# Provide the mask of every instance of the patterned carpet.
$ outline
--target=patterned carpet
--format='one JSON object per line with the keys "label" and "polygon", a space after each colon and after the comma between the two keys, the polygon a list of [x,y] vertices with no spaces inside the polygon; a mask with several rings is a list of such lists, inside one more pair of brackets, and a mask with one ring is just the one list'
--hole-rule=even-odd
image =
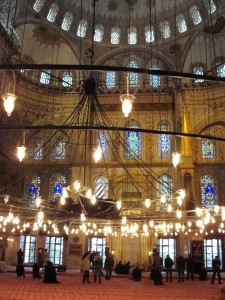
{"label": "patterned carpet", "polygon": [[154,286],[153,282],[148,278],[143,278],[141,282],[135,282],[125,277],[114,277],[109,281],[104,278],[102,280],[102,284],[93,283],[93,275],[91,275],[92,284],[82,284],[82,279],[81,274],[73,274],[59,273],[56,278],[62,283],[58,284],[44,284],[41,279],[33,279],[31,274],[27,274],[25,278],[17,278],[14,273],[6,273],[4,274],[0,274],[0,300],[60,300],[113,300],[117,299],[119,300],[160,299],[173,300],[187,299],[191,300],[216,299],[220,294],[220,285],[216,282],[213,286],[209,280],[205,282],[196,280],[192,281],[187,281],[183,283],[178,283],[176,278],[172,283],[167,283],[164,281],[164,286]]}

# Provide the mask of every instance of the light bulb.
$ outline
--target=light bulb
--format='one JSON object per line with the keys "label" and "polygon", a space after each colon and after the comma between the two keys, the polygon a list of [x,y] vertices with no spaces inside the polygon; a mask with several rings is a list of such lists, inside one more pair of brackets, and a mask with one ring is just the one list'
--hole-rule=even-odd
{"label": "light bulb", "polygon": [[96,199],[95,195],[92,195],[91,199],[91,203],[94,205],[96,203]]}
{"label": "light bulb", "polygon": [[20,146],[18,147],[17,148],[17,155],[20,162],[22,162],[23,158],[24,160],[26,148],[25,146]]}
{"label": "light bulb", "polygon": [[179,163],[180,161],[180,158],[181,154],[177,152],[173,152],[175,153],[172,153],[172,162],[175,168]]}
{"label": "light bulb", "polygon": [[135,99],[135,96],[130,94],[125,94],[120,96],[120,99],[122,103],[122,112],[124,113],[124,117],[128,117],[132,109],[132,105]]}
{"label": "light bulb", "polygon": [[41,197],[37,197],[35,203],[36,201],[36,206],[39,207],[42,201]]}
{"label": "light bulb", "polygon": [[79,192],[77,191],[79,191],[81,187],[81,183],[80,180],[76,180],[76,182],[75,180],[73,184],[75,191]]}
{"label": "light bulb", "polygon": [[146,208],[149,208],[151,203],[150,199],[148,198],[146,199],[145,200],[145,204]]}
{"label": "light bulb", "polygon": [[98,146],[94,151],[94,159],[96,163],[100,160],[101,160],[102,156],[102,150],[100,146]]}
{"label": "light bulb", "polygon": [[17,95],[16,97],[15,93],[4,93],[2,96],[4,103],[4,108],[8,116],[11,116],[11,114],[14,109],[15,103],[16,98],[17,100]]}
{"label": "light bulb", "polygon": [[166,195],[161,195],[160,201],[163,203],[166,203]]}
{"label": "light bulb", "polygon": [[92,192],[91,188],[89,188],[86,190],[86,194],[85,194],[87,198],[91,199],[92,195]]}
{"label": "light bulb", "polygon": [[120,200],[119,199],[116,203],[117,209],[120,210],[122,206],[122,201]]}
{"label": "light bulb", "polygon": [[62,206],[63,205],[65,204],[65,199],[62,195],[60,198],[60,202]]}

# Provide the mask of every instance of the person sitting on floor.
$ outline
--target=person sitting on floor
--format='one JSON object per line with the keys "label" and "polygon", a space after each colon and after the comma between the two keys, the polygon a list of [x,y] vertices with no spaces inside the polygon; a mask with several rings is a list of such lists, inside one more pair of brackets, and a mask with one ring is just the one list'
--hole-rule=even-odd
{"label": "person sitting on floor", "polygon": [[133,271],[133,277],[134,281],[141,281],[142,274],[140,269],[139,266],[136,266]]}
{"label": "person sitting on floor", "polygon": [[21,277],[25,278],[25,270],[23,264],[24,263],[21,263],[17,265],[16,270],[17,277],[23,278]]}
{"label": "person sitting on floor", "polygon": [[53,262],[47,261],[45,267],[44,279],[43,282],[46,283],[59,283],[61,282],[57,281],[56,274],[56,270],[52,263]]}
{"label": "person sitting on floor", "polygon": [[39,263],[34,263],[33,268],[33,278],[35,279],[36,278],[40,279],[41,278],[40,271],[40,267]]}
{"label": "person sitting on floor", "polygon": [[2,258],[0,262],[0,272],[2,273],[7,271],[7,267],[6,264],[4,260],[4,258]]}

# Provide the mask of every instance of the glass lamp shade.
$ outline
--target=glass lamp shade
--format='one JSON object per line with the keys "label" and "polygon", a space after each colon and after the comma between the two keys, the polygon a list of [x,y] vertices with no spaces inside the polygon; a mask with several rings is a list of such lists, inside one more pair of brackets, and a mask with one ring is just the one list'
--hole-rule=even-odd
{"label": "glass lamp shade", "polygon": [[95,195],[92,195],[91,200],[91,202],[94,206],[96,202],[96,198]]}
{"label": "glass lamp shade", "polygon": [[180,158],[181,154],[177,152],[173,152],[175,153],[172,153],[172,162],[175,168],[179,163],[180,161]]}
{"label": "glass lamp shade", "polygon": [[128,117],[132,109],[132,105],[135,99],[135,96],[130,94],[124,94],[120,96],[120,99],[122,103],[122,112],[124,113],[124,117]]}
{"label": "glass lamp shade", "polygon": [[79,191],[81,187],[81,183],[80,180],[75,180],[77,181],[73,181],[75,182],[73,183],[75,191],[79,192],[77,191]]}
{"label": "glass lamp shade", "polygon": [[99,146],[95,149],[94,154],[94,159],[96,163],[102,158],[102,150],[100,146]]}
{"label": "glass lamp shade", "polygon": [[151,203],[150,199],[148,198],[146,199],[145,200],[145,204],[146,208],[149,208]]}
{"label": "glass lamp shade", "polygon": [[117,209],[120,210],[122,206],[122,201],[120,200],[119,199],[116,203]]}
{"label": "glass lamp shade", "polygon": [[17,155],[20,162],[22,162],[23,158],[24,160],[26,148],[25,146],[20,146],[18,147],[17,148]]}
{"label": "glass lamp shade", "polygon": [[2,96],[2,98],[4,102],[4,108],[8,116],[11,116],[11,114],[14,109],[15,103],[16,98],[17,100],[17,95],[16,97],[15,93],[4,93]]}

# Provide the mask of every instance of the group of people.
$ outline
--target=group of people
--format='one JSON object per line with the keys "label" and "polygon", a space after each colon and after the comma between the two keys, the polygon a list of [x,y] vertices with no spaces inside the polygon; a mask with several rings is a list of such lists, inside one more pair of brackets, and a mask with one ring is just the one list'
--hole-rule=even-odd
{"label": "group of people", "polygon": [[[82,260],[81,269],[83,273],[83,278],[82,282],[85,283],[85,282],[90,283],[90,272],[91,266],[94,273],[94,283],[96,283],[98,279],[98,283],[101,285],[103,272],[102,273],[103,265],[103,261],[99,251],[95,252],[87,251],[83,256]],[[104,267],[106,272],[105,276],[106,280],[110,280],[112,275],[112,272],[114,264],[114,259],[111,253],[107,253],[106,256]]]}
{"label": "group of people", "polygon": [[131,267],[130,261],[127,262],[123,264],[122,261],[119,261],[116,266],[115,269],[115,273],[119,274],[123,274],[128,275],[129,273],[129,271]]}
{"label": "group of people", "polygon": [[[178,274],[178,281],[180,282],[184,282],[185,280],[185,268],[186,270],[186,280],[189,280],[189,276],[193,281],[194,279],[194,260],[190,254],[189,254],[187,258],[185,258],[181,255],[179,255],[176,259],[176,267]],[[154,252],[153,262],[150,275],[153,280],[155,285],[163,285],[161,272],[163,264],[162,258],[160,256],[158,252],[156,252],[155,254]],[[220,270],[221,262],[218,257],[219,256],[215,256],[212,263],[213,273],[211,280],[212,285],[213,284],[216,276],[217,274],[218,279],[218,283],[221,283],[221,279]],[[169,255],[167,255],[164,262],[166,273],[166,282],[172,282],[172,269],[174,265],[174,261],[172,259]]]}

